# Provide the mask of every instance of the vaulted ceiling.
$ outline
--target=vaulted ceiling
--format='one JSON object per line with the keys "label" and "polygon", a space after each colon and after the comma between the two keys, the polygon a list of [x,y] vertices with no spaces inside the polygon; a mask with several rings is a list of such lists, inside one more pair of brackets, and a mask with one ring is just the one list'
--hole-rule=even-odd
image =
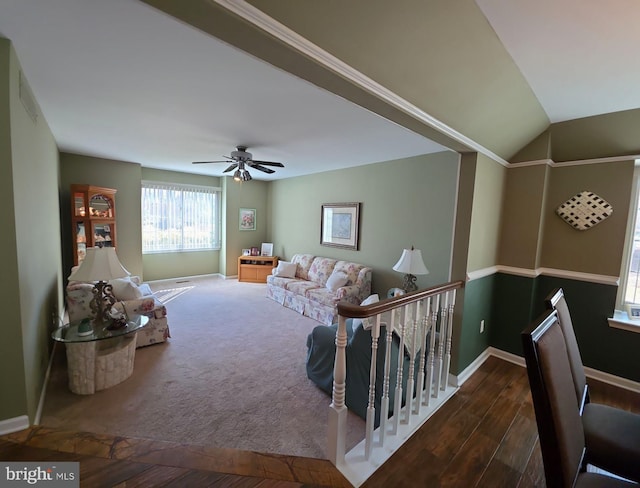
{"label": "vaulted ceiling", "polygon": [[351,0],[249,0],[109,0],[1,0],[0,5],[0,34],[11,40],[27,78],[61,150],[139,163],[145,166],[218,175],[226,165],[190,165],[192,160],[220,160],[239,144],[247,145],[257,159],[281,161],[287,166],[269,178],[287,177],[445,150],[480,150],[505,161],[554,122],[640,107],[640,67],[631,61],[640,39],[633,23],[639,17],[640,7],[634,0],[589,1],[449,0]]}

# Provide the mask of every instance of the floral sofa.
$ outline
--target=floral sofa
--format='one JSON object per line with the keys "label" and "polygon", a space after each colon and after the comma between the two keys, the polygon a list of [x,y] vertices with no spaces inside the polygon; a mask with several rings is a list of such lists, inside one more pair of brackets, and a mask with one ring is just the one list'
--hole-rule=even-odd
{"label": "floral sofa", "polygon": [[344,301],[358,305],[370,295],[371,287],[372,269],[361,264],[306,254],[295,254],[290,262],[280,261],[278,265],[267,278],[267,297],[297,312],[314,319],[326,325],[330,325],[335,322],[337,315],[337,302]]}
{"label": "floral sofa", "polygon": [[[141,347],[153,344],[165,342],[170,335],[164,304],[157,299],[147,284],[141,284],[138,276],[130,277],[111,281],[112,290],[117,302],[113,307],[119,312],[123,312],[127,315],[146,315],[149,319],[148,324],[137,332],[136,347]],[[70,321],[75,321],[92,316],[90,305],[93,296],[92,292],[93,284],[84,282],[70,281],[66,289],[66,306]]]}

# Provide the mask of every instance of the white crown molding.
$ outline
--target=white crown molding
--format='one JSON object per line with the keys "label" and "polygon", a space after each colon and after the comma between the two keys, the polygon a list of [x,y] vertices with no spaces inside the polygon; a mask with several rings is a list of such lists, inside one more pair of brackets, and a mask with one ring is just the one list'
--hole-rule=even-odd
{"label": "white crown molding", "polygon": [[545,165],[552,166],[555,164],[551,159],[543,159],[539,160],[533,160],[529,161],[512,163],[509,165],[509,169],[515,169],[524,167]]}
{"label": "white crown molding", "polygon": [[243,0],[210,0],[229,10],[248,22],[278,39],[290,47],[351,82],[355,85],[383,100],[393,107],[400,110],[439,132],[479,153],[484,155],[506,167],[510,165],[507,161],[483,146],[455,130],[427,113],[329,53],[271,17],[252,5]]}
{"label": "white crown molding", "polygon": [[467,281],[472,281],[492,275],[499,272],[501,273],[532,278],[542,275],[547,276],[602,284],[619,286],[619,277],[604,275],[549,268],[544,267],[533,269],[515,267],[500,265],[496,265],[467,273]]}
{"label": "white crown molding", "polygon": [[640,155],[628,155],[624,156],[601,158],[556,162],[551,159],[532,160],[523,162],[513,163],[509,165],[509,169],[515,169],[523,167],[545,165],[552,167],[563,167],[583,165],[597,164],[615,162],[634,160],[636,166],[640,166]]}

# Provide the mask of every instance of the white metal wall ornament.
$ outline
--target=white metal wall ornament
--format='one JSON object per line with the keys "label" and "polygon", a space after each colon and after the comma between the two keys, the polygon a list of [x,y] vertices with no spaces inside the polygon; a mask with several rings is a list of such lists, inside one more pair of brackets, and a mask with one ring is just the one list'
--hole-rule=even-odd
{"label": "white metal wall ornament", "polygon": [[556,210],[556,214],[564,220],[569,225],[578,230],[587,230],[593,227],[607,218],[613,213],[613,208],[608,202],[593,192],[587,191],[582,191],[565,202],[560,205]]}

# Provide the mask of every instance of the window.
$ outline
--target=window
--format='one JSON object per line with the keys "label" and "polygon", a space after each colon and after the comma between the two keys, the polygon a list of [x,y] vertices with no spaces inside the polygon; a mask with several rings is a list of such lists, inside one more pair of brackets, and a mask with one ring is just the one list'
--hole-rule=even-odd
{"label": "window", "polygon": [[626,258],[621,275],[620,285],[617,308],[623,311],[626,303],[640,303],[640,205],[639,176],[640,168],[637,160],[634,175],[634,181],[631,199],[636,203],[630,205],[629,219],[625,249],[625,254]]}
{"label": "window", "polygon": [[142,253],[220,249],[220,188],[142,181]]}

